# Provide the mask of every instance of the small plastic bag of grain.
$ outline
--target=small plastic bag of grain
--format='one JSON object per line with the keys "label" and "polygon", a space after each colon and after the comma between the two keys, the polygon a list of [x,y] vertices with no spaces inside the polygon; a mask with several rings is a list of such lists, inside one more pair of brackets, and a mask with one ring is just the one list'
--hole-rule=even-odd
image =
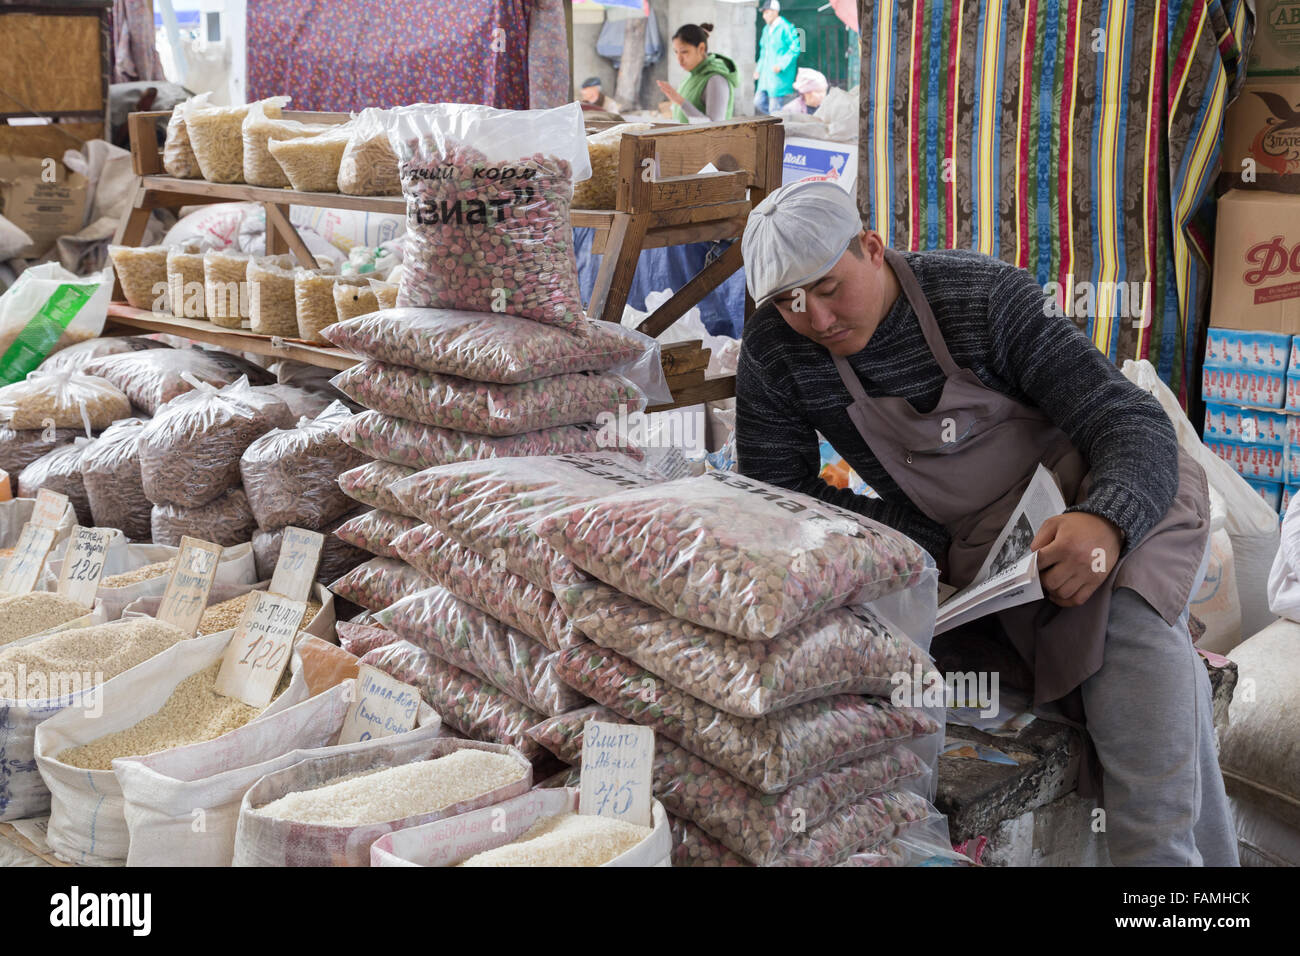
{"label": "small plastic bag of grain", "polygon": [[245,253],[225,251],[209,251],[204,254],[205,315],[213,324],[225,328],[239,329],[250,316],[250,296],[247,275],[248,266],[253,257]]}
{"label": "small plastic bag of grain", "polygon": [[389,630],[477,677],[505,691],[521,703],[551,717],[582,706],[587,700],[559,680],[553,668],[556,652],[462,601],[441,587],[435,587],[401,600],[376,614],[376,619]]}
{"label": "small plastic bag of grain", "polygon": [[206,106],[212,94],[206,92],[197,95],[174,107],[168,123],[163,150],[163,165],[168,174],[177,178],[201,178],[202,174],[198,161],[191,146],[185,119],[187,110]]}
{"label": "small plastic bag of grain", "polygon": [[436,309],[393,309],[376,312],[374,306],[369,311],[374,313],[356,318],[345,317],[340,306],[340,321],[322,334],[332,343],[362,357],[481,382],[515,384],[569,372],[603,371],[628,364],[649,353],[659,362],[655,340],[612,323],[590,321],[583,337],[552,327],[537,328],[538,323],[505,315]]}
{"label": "small plastic bag of grain", "polygon": [[87,607],[54,592],[35,591],[24,595],[0,596],[0,647],[45,631],[84,616],[88,613]]}
{"label": "small plastic bag of grain", "polygon": [[511,385],[485,383],[369,360],[341,372],[331,382],[357,403],[389,415],[444,428],[492,436],[515,435],[543,428],[598,421],[602,414],[617,416],[645,410],[646,396],[627,378],[611,372],[568,373]]}
{"label": "small plastic bag of grain", "polygon": [[566,425],[499,437],[483,436],[413,422],[374,411],[364,411],[354,416],[341,432],[344,441],[371,458],[404,465],[418,470],[456,462],[497,458],[547,456],[607,451],[617,451],[639,459],[643,453],[633,447],[604,448],[608,431],[591,424]]}
{"label": "small plastic bag of grain", "polygon": [[384,833],[489,806],[527,792],[531,785],[532,769],[519,753],[506,747],[460,740],[409,741],[397,736],[385,745],[362,750],[350,746],[328,756],[314,757],[263,777],[246,793],[241,803],[233,866],[369,866],[369,846]]}
{"label": "small plastic bag of grain", "polygon": [[542,538],[591,575],[673,615],[746,640],[767,640],[828,609],[862,603],[911,587],[934,565],[922,547],[886,525],[804,495],[722,471],[701,476],[620,492],[547,516],[533,527]]}
{"label": "small plastic bag of grain", "polygon": [[195,537],[227,547],[249,542],[257,526],[242,488],[236,487],[221,494],[213,500],[194,508],[155,504],[151,512],[152,539],[155,543],[178,547],[185,536]]}
{"label": "small plastic bag of grain", "polygon": [[399,500],[404,510],[424,519],[431,527],[484,556],[501,561],[505,568],[539,587],[550,589],[554,583],[572,583],[588,579],[571,561],[532,530],[532,525],[542,516],[623,490],[652,484],[657,478],[628,457],[617,454],[581,454],[546,457],[496,458],[450,464],[428,469],[391,485],[390,493]]}
{"label": "small plastic bag of grain", "polygon": [[167,277],[170,303],[174,316],[197,319],[206,318],[206,296],[204,270],[204,253],[199,243],[188,243],[180,247],[169,250],[167,257]]}
{"label": "small plastic bag of grain", "polygon": [[376,297],[379,309],[391,309],[396,307],[396,299],[399,287],[397,283],[372,279],[368,279],[369,287]]}
{"label": "small plastic bag of grain", "polygon": [[314,271],[300,268],[295,273],[295,299],[299,338],[313,344],[322,345],[329,344],[320,333],[323,329],[337,321],[338,315],[333,292],[336,283],[364,281],[354,277],[346,277],[339,275],[323,275]]}
{"label": "small plastic bag of grain", "polygon": [[274,97],[250,105],[242,123],[243,154],[242,159],[244,181],[252,185],[282,189],[290,185],[288,178],[268,148],[268,139],[273,138],[289,139],[316,135],[331,127],[321,124],[307,124],[279,118],[283,108],[289,101],[290,97]]}
{"label": "small plastic bag of grain", "polygon": [[[320,530],[325,538],[315,576],[317,582],[327,585],[344,576],[355,568],[371,559],[372,555],[342,540],[335,534],[342,524],[360,512],[350,512]],[[269,580],[279,559],[283,536],[283,527],[269,531],[259,530],[251,537],[258,580]]]}
{"label": "small plastic bag of grain", "polygon": [[116,276],[120,282],[129,305],[135,308],[160,313],[171,313],[167,266],[168,246],[136,247],[109,245],[108,250]]}
{"label": "small plastic bag of grain", "polygon": [[21,430],[48,428],[52,420],[54,427],[98,431],[131,414],[130,402],[123,392],[104,379],[73,372],[44,372],[37,370],[28,374],[27,380],[0,387],[0,422],[11,428]]}
{"label": "small plastic bag of grain", "polygon": [[327,126],[315,134],[291,138],[282,136],[279,132],[273,132],[267,146],[271,154],[295,191],[337,193],[338,174],[343,155],[351,135],[350,123],[337,126]]}
{"label": "small plastic bag of grain", "polygon": [[81,460],[83,481],[95,527],[119,528],[130,542],[149,542],[151,535],[151,504],[145,496],[141,479],[139,444],[145,423],[137,419],[125,419],[114,424],[86,449]]}
{"label": "small plastic bag of grain", "polygon": [[95,338],[64,349],[48,357],[40,366],[38,372],[84,372],[85,365],[94,360],[108,356],[153,349],[166,349],[171,347],[165,343],[143,336]]}
{"label": "small plastic bag of grain", "polygon": [[329,585],[330,590],[340,597],[370,611],[380,611],[404,597],[432,587],[434,583],[422,574],[403,562],[395,559],[376,557],[360,565]]}
{"label": "small plastic bag of grain", "polygon": [[267,384],[273,379],[263,370],[242,358],[216,350],[192,348],[155,350],[108,356],[86,364],[85,373],[105,379],[124,392],[134,406],[153,416],[161,406],[194,388],[193,378],[217,387],[224,387],[246,376],[253,385]]}
{"label": "small plastic bag of grain", "polygon": [[737,718],[675,688],[620,655],[591,644],[580,644],[561,651],[554,665],[559,676],[572,687],[635,722],[645,724],[714,765],[764,793],[775,793],[834,766],[878,752],[908,739],[938,732],[940,725],[919,710],[900,708],[885,702],[852,695],[840,695],[804,702],[758,719]]}
{"label": "small plastic bag of grain", "polygon": [[381,627],[362,623],[341,621],[335,624],[340,646],[346,651],[359,658],[373,650],[401,640],[396,634]]}
{"label": "small plastic bag of grain", "polygon": [[400,196],[403,190],[398,170],[398,160],[390,141],[387,129],[392,111],[366,107],[351,124],[349,139],[340,158],[337,179],[338,192],[350,195]]}
{"label": "small plastic bag of grain", "polygon": [[390,485],[415,473],[413,469],[383,461],[371,461],[341,473],[338,478],[339,488],[349,497],[358,502],[381,510],[404,514],[410,513],[408,508],[390,492]]}
{"label": "small plastic bag of grain", "polygon": [[592,172],[591,177],[575,185],[572,206],[576,209],[608,210],[616,208],[619,174],[621,141],[624,134],[645,132],[654,128],[652,123],[624,123],[587,135],[587,143]]}
{"label": "small plastic bag of grain", "polygon": [[[195,107],[186,110],[186,130],[204,179],[212,182],[227,183],[242,182],[244,172],[242,127],[252,104],[232,107],[209,106]],[[279,118],[282,110],[280,97],[265,102],[264,110],[271,118]]]}
{"label": "small plastic bag of grain", "polygon": [[287,407],[277,399],[250,388],[245,378],[219,389],[196,380],[194,390],[171,401],[147,424],[139,441],[141,476],[145,496],[154,503],[193,508],[209,503],[224,492],[240,484],[240,457],[255,439],[274,428],[287,426],[293,420]]}
{"label": "small plastic bag of grain", "polygon": [[[338,322],[344,321],[376,312],[379,307],[375,293],[366,285],[336,283],[332,291]],[[321,330],[322,337],[329,341],[329,336],[324,334],[330,327]]]}
{"label": "small plastic bag of grain", "polygon": [[90,439],[78,437],[71,444],[58,448],[35,460],[18,474],[18,488],[20,497],[33,499],[42,488],[66,495],[75,511],[78,524],[87,527],[93,527],[93,518],[85,488],[81,465],[83,456],[92,443]]}
{"label": "small plastic bag of grain", "polygon": [[402,559],[401,555],[394,546],[394,542],[405,533],[422,525],[420,521],[402,514],[375,509],[364,511],[338,527],[335,533],[340,539],[375,556]]}
{"label": "small plastic bag of grain", "polygon": [[250,331],[260,334],[294,338],[298,333],[295,294],[295,267],[290,256],[256,257],[248,262],[246,273],[249,290]]}
{"label": "small plastic bag of grain", "polygon": [[301,420],[296,427],[270,431],[249,444],[241,457],[239,467],[244,489],[260,528],[269,530],[289,525],[317,531],[355,507],[352,501],[339,487],[339,475],[364,462],[363,457],[339,438],[338,429],[352,415],[341,402],[334,402],[312,421]]}
{"label": "small plastic bag of grain", "polygon": [[459,544],[426,524],[422,524],[398,538],[393,544],[401,558],[462,600],[545,645],[549,649],[558,650],[582,639],[574,630],[550,590],[540,587],[505,569],[503,560],[481,555]]}

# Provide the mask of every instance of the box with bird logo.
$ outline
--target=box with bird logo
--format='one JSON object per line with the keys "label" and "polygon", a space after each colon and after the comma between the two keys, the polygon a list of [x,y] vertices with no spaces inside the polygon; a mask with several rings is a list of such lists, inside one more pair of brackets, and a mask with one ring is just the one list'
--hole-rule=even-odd
{"label": "box with bird logo", "polygon": [[1233,188],[1255,188],[1300,193],[1300,78],[1293,80],[1250,81],[1227,110],[1224,133],[1223,172]]}

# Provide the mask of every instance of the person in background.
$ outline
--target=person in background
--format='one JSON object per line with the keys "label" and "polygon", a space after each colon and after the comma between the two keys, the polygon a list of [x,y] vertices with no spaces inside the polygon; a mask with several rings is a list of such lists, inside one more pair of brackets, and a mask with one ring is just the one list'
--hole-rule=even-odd
{"label": "person in background", "polygon": [[593,76],[584,81],[581,88],[580,100],[584,109],[602,110],[616,115],[621,112],[620,107],[613,98],[604,94],[602,87],[602,82],[599,77]]}
{"label": "person in background", "polygon": [[711,23],[683,25],[672,37],[672,43],[679,65],[689,74],[679,90],[661,79],[658,84],[662,92],[673,104],[673,117],[680,123],[730,120],[733,114],[735,92],[739,83],[739,74],[735,62],[728,57],[708,51],[708,38],[713,28]]}
{"label": "person in background", "polygon": [[801,51],[798,33],[789,21],[781,17],[779,0],[762,0],[760,7],[766,25],[760,38],[758,64],[754,76],[756,87],[754,106],[756,115],[772,115],[797,95],[793,85],[798,57]]}
{"label": "person in background", "polygon": [[781,112],[814,115],[825,97],[828,87],[828,83],[824,74],[816,70],[800,67],[797,72],[793,85],[799,95],[781,108]]}

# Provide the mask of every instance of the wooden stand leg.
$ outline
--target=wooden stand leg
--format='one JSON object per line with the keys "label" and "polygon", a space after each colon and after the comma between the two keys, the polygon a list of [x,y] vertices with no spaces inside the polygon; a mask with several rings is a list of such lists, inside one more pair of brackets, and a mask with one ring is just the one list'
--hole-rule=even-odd
{"label": "wooden stand leg", "polygon": [[652,337],[658,337],[691,308],[698,304],[704,297],[739,269],[742,264],[741,244],[738,239],[718,258],[704,268],[685,284],[666,302],[640,324],[637,330]]}
{"label": "wooden stand leg", "polygon": [[292,252],[302,266],[313,269],[318,268],[318,263],[291,223],[289,217],[289,206],[281,204],[264,203],[266,217],[266,255],[279,255]]}
{"label": "wooden stand leg", "polygon": [[589,316],[616,323],[620,322],[634,275],[650,217],[642,215],[616,214],[608,236],[587,312]]}

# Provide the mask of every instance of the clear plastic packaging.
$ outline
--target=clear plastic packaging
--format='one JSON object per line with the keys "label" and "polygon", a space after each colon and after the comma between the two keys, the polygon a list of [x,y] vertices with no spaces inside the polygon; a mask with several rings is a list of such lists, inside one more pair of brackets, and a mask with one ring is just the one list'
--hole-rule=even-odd
{"label": "clear plastic packaging", "polygon": [[249,314],[251,331],[260,334],[292,338],[297,336],[298,329],[295,294],[295,268],[290,257],[257,257],[248,262],[246,273],[249,291]]}
{"label": "clear plastic packaging", "polygon": [[204,254],[205,315],[212,324],[225,328],[240,329],[251,316],[247,268],[253,257],[245,253],[226,251],[209,251]]}
{"label": "clear plastic packaging", "polygon": [[140,247],[121,246],[109,244],[108,249],[114,271],[122,287],[128,303],[132,307],[153,312],[171,313],[167,266],[168,247],[164,246]]}
{"label": "clear plastic packaging", "polygon": [[339,489],[338,476],[365,460],[360,454],[342,442],[338,435],[339,426],[352,416],[346,407],[336,401],[312,421],[302,421],[295,427],[271,431],[252,441],[243,452],[239,465],[244,488],[260,528],[269,530],[289,525],[317,531],[354,508],[352,500]]}
{"label": "clear plastic packaging", "polygon": [[269,430],[292,422],[288,408],[276,398],[252,390],[244,379],[220,389],[198,381],[195,390],[168,403],[146,427],[139,441],[142,484],[147,498],[156,504],[170,504],[185,508],[197,508],[240,484],[240,458],[251,443]]}
{"label": "clear plastic packaging", "polygon": [[390,485],[414,473],[412,469],[382,461],[371,461],[342,473],[337,480],[340,488],[349,498],[371,507],[400,514],[408,514],[409,509],[390,492]]}
{"label": "clear plastic packaging", "polygon": [[173,314],[178,317],[197,319],[206,318],[206,296],[204,266],[204,253],[198,243],[187,243],[180,247],[169,250],[166,261],[169,301]]}
{"label": "clear plastic packaging", "polygon": [[400,560],[376,557],[354,568],[342,577],[330,584],[328,588],[340,597],[372,612],[380,611],[401,599],[434,586],[433,581]]}
{"label": "clear plastic packaging", "polygon": [[43,362],[37,371],[44,372],[83,372],[86,364],[97,359],[113,355],[155,349],[171,348],[165,343],[142,336],[96,338],[71,346],[52,355]]}
{"label": "clear plastic packaging", "polygon": [[288,138],[273,134],[267,145],[271,155],[279,165],[294,190],[310,192],[338,192],[338,175],[343,155],[351,136],[350,123],[334,127],[328,127],[314,135]]}
{"label": "clear plastic packaging", "polygon": [[17,431],[0,425],[0,469],[8,473],[12,494],[17,496],[19,475],[29,465],[58,448],[70,444],[80,435],[85,435],[80,430],[64,429],[48,429]]}
{"label": "clear plastic packaging", "polygon": [[392,543],[405,533],[422,525],[419,520],[398,513],[376,509],[366,511],[349,520],[338,528],[336,535],[344,541],[375,556],[403,559]]}
{"label": "clear plastic packaging", "polygon": [[396,634],[384,628],[371,624],[341,621],[335,625],[341,648],[359,659],[377,648],[386,646],[400,639]]}
{"label": "clear plastic packaging", "polygon": [[[242,127],[251,105],[229,107],[213,106],[192,106],[186,110],[185,118],[187,135],[204,179],[220,183],[237,183],[243,181],[243,146]],[[268,102],[265,108],[267,115],[278,118],[281,112],[279,101]]]}
{"label": "clear plastic packaging", "polygon": [[[314,578],[318,582],[327,586],[370,559],[371,555],[343,541],[334,534],[338,528],[356,513],[348,513],[320,530],[325,537],[318,566]],[[283,536],[283,527],[271,530],[259,530],[251,537],[258,580],[269,580],[279,559]]]}
{"label": "clear plastic packaging", "polygon": [[398,305],[501,312],[576,331],[585,321],[579,290],[569,213],[574,182],[589,177],[590,168],[580,108],[576,103],[550,110],[505,110],[456,103],[395,110],[390,137],[397,155],[407,209],[407,254],[398,297]]}
{"label": "clear plastic packaging", "polygon": [[137,419],[126,419],[113,424],[84,452],[81,463],[84,486],[95,527],[119,528],[130,542],[147,543],[151,540],[151,503],[145,496],[141,479],[139,445],[145,423]]}
{"label": "clear plastic packaging", "polygon": [[379,309],[391,309],[396,307],[396,300],[399,286],[396,282],[370,279],[369,284],[370,290],[375,293]]}
{"label": "clear plastic packaging", "polygon": [[168,174],[174,177],[185,179],[201,178],[202,172],[190,142],[185,118],[188,109],[206,106],[212,94],[205,91],[174,107],[168,123],[163,150],[163,165]]}
{"label": "clear plastic packaging", "polygon": [[242,488],[237,487],[224,492],[215,499],[195,508],[155,504],[151,512],[152,540],[156,544],[178,547],[185,536],[195,537],[227,547],[249,542],[256,524]]}
{"label": "clear plastic packaging", "polygon": [[505,568],[537,586],[548,589],[561,583],[575,583],[589,579],[568,558],[536,534],[531,526],[542,516],[628,488],[637,488],[654,482],[657,478],[624,455],[581,454],[546,457],[497,458],[457,463],[431,468],[392,485],[391,492],[401,503],[403,510],[427,521],[430,526],[485,557],[500,559]]}
{"label": "clear plastic packaging", "polygon": [[398,196],[403,192],[398,170],[398,160],[389,139],[387,128],[391,111],[374,108],[362,109],[352,124],[349,139],[341,156],[337,179],[338,192],[350,195]]}
{"label": "clear plastic packaging", "polygon": [[346,278],[339,275],[326,275],[300,268],[295,274],[295,299],[299,338],[313,344],[329,345],[320,332],[337,321],[337,309],[334,302],[334,286]]}
{"label": "clear plastic packaging", "polygon": [[603,415],[616,417],[642,411],[646,405],[645,395],[630,381],[612,372],[569,373],[512,385],[482,383],[369,360],[345,370],[332,380],[334,385],[361,405],[393,416],[444,428],[492,436],[515,435],[543,428],[596,421]]}
{"label": "clear plastic packaging", "polygon": [[[338,322],[368,315],[379,308],[376,294],[368,287],[368,280],[366,285],[336,283],[332,291]],[[326,333],[333,325],[321,330],[321,336],[330,342],[330,338]]]}
{"label": "clear plastic packaging", "polygon": [[243,121],[241,129],[243,144],[242,164],[244,181],[252,185],[274,188],[288,187],[291,183],[279,163],[268,148],[268,140],[273,138],[286,140],[315,135],[333,128],[323,124],[307,124],[279,118],[283,107],[289,102],[289,97],[276,97],[251,104]]}
{"label": "clear plastic packaging", "polygon": [[764,793],[777,793],[800,781],[851,760],[860,759],[908,739],[936,733],[941,727],[921,711],[896,707],[887,702],[847,694],[804,702],[761,718],[737,718],[675,688],[621,656],[591,644],[580,644],[561,651],[554,665],[565,683],[635,722],[645,724],[714,765]]}
{"label": "clear plastic packaging", "polygon": [[911,587],[934,562],[921,547],[902,534],[875,521],[806,496],[728,472],[712,473],[618,493],[548,516],[533,527],[543,539],[593,576],[676,617],[747,640],[768,640],[822,612],[840,606],[869,603],[879,597]]}
{"label": "clear plastic packaging", "polygon": [[338,400],[323,390],[297,387],[278,383],[269,385],[255,387],[253,391],[271,396],[283,402],[290,409],[292,420],[297,421],[303,418],[313,419]]}
{"label": "clear plastic packaging", "polygon": [[130,402],[125,394],[105,379],[72,372],[43,372],[36,369],[23,381],[0,387],[0,422],[16,430],[48,428],[52,422],[55,428],[83,429],[88,432],[101,430],[131,414]]}
{"label": "clear plastic packaging", "polygon": [[586,139],[592,172],[591,177],[575,185],[572,203],[574,209],[609,210],[616,208],[622,136],[628,133],[646,132],[654,128],[651,123],[623,123],[588,135]]}
{"label": "clear plastic packaging", "polygon": [[165,404],[195,387],[188,378],[196,379],[217,387],[223,387],[237,381],[242,375],[255,385],[269,384],[273,379],[263,370],[243,359],[227,353],[205,349],[165,349],[115,355],[95,360],[85,365],[85,373],[106,379],[126,394],[133,405],[153,416]]}
{"label": "clear plastic packaging", "polygon": [[401,558],[461,600],[527,635],[552,650],[559,650],[581,640],[560,608],[552,592],[504,569],[503,562],[486,557],[458,544],[425,523],[398,537],[393,546]]}
{"label": "clear plastic packaging", "polygon": [[518,701],[548,717],[581,707],[587,700],[558,679],[553,667],[557,653],[461,600],[441,587],[435,587],[401,600],[376,614],[376,618],[385,628],[509,694]]}
{"label": "clear plastic packaging", "polygon": [[351,353],[388,363],[481,382],[513,384],[565,373],[608,370],[629,364],[652,351],[659,362],[655,340],[612,323],[589,321],[584,337],[551,327],[538,328],[537,323],[505,315],[434,309],[394,309],[374,312],[370,315],[346,320],[340,310],[340,322],[323,333],[326,339]]}
{"label": "clear plastic packaging", "polygon": [[93,527],[93,518],[86,492],[81,467],[83,455],[92,442],[84,437],[78,437],[70,444],[56,449],[33,461],[18,474],[18,491],[21,498],[35,498],[41,489],[47,489],[67,496],[76,514],[78,524],[87,527]]}

